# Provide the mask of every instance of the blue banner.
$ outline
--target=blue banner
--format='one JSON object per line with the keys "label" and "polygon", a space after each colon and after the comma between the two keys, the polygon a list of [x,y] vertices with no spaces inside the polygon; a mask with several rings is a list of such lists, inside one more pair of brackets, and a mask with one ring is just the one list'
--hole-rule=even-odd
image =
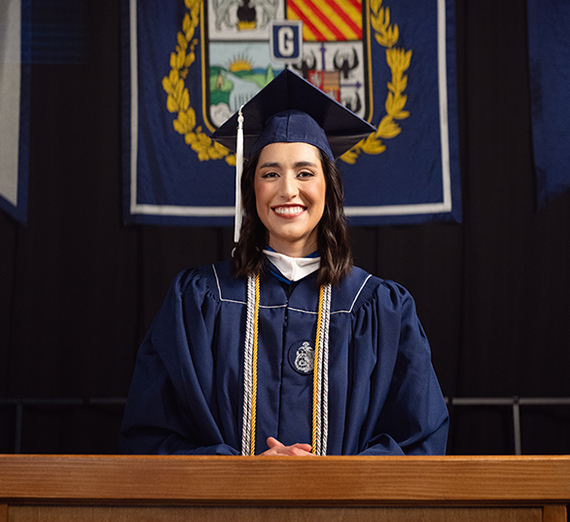
{"label": "blue banner", "polygon": [[211,141],[210,134],[287,65],[379,129],[337,161],[345,183],[347,213],[351,225],[416,223],[431,220],[461,221],[461,208],[457,121],[453,0],[321,0],[256,0],[254,5],[248,0],[180,0],[176,2],[123,1],[124,183],[124,214],[126,223],[180,224],[210,226],[231,225],[234,212],[234,155]]}
{"label": "blue banner", "polygon": [[564,191],[570,188],[570,18],[570,3],[566,0],[528,0],[528,30],[532,117],[532,128],[538,208],[543,207],[547,201]]}
{"label": "blue banner", "polygon": [[30,40],[30,23],[31,9],[29,0],[7,0],[0,3],[0,208],[24,225],[27,220],[28,173],[29,138]]}

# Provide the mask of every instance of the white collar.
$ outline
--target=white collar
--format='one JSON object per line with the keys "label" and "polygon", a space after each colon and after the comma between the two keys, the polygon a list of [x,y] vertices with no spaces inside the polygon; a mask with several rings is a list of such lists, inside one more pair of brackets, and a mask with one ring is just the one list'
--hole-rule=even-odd
{"label": "white collar", "polygon": [[278,269],[284,277],[292,281],[297,281],[318,270],[320,266],[320,257],[316,257],[294,258],[277,252],[264,249],[263,252]]}

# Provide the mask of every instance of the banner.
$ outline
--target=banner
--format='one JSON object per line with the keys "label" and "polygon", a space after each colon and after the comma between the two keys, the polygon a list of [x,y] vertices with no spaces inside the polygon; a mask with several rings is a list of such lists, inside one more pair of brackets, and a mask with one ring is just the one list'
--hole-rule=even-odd
{"label": "banner", "polygon": [[532,116],[532,128],[538,208],[543,207],[547,201],[564,191],[570,188],[570,14],[570,3],[566,0],[528,0],[528,31]]}
{"label": "banner", "polygon": [[453,0],[433,0],[215,0],[181,0],[168,2],[123,0],[124,185],[124,214],[126,223],[182,224],[208,226],[231,225],[234,211],[234,155],[211,141],[210,134],[287,65],[378,128],[375,132],[337,161],[345,183],[346,211],[351,225],[370,225],[416,223],[431,220],[461,221],[461,211],[457,124]]}
{"label": "banner", "polygon": [[29,35],[31,10],[29,0],[5,0],[0,3],[0,208],[22,224],[26,224],[27,216],[29,125],[30,54]]}

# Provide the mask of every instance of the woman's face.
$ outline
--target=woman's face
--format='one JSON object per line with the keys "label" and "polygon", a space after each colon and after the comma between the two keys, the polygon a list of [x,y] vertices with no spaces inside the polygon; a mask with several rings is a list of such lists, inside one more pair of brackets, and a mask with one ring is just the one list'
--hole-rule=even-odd
{"label": "woman's face", "polygon": [[325,205],[326,184],[319,150],[314,146],[304,143],[273,143],[263,148],[256,167],[254,184],[257,210],[259,217],[267,230],[269,246],[278,252],[294,257],[303,257],[317,250],[318,224],[323,214]]}

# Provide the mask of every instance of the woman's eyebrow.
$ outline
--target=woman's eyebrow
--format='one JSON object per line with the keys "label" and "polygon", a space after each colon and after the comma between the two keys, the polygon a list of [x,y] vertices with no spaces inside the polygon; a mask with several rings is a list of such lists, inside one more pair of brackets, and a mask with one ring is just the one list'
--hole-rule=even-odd
{"label": "woman's eyebrow", "polygon": [[[316,167],[318,166],[314,163],[309,161],[299,161],[294,164],[294,168],[307,167]],[[260,170],[262,168],[274,168],[281,167],[281,163],[277,162],[265,162],[259,166]]]}
{"label": "woman's eyebrow", "polygon": [[318,166],[314,163],[309,161],[301,161],[294,164],[295,168],[304,167],[316,167]]}
{"label": "woman's eyebrow", "polygon": [[279,167],[282,165],[278,162],[266,162],[259,166],[259,168],[268,168]]}

